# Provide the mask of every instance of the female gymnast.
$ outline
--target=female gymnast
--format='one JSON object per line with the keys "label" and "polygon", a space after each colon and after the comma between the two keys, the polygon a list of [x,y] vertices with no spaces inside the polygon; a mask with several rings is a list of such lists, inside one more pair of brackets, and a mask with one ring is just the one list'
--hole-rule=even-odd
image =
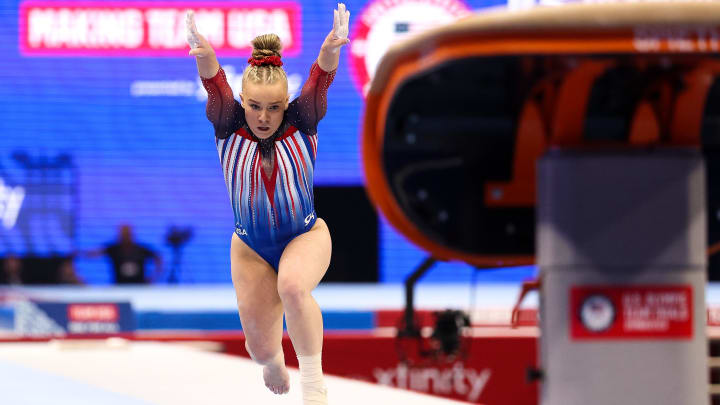
{"label": "female gymnast", "polygon": [[252,41],[253,51],[243,75],[240,102],[236,101],[212,47],[196,29],[192,12],[187,15],[187,37],[208,97],[206,112],[215,129],[215,139],[235,217],[235,228],[231,244],[231,270],[240,318],[246,338],[246,347],[252,359],[263,367],[264,384],[275,394],[288,393],[289,378],[281,345],[284,313],[288,331],[299,361],[303,404],[327,404],[327,391],[323,381],[321,359],[323,324],[320,308],[311,294],[326,272],[330,262],[331,240],[327,225],[316,215],[313,205],[313,174],[317,149],[317,125],[326,112],[326,96],[339,62],[340,48],[347,44],[349,13],[342,3],[334,13],[333,29],[327,36],[297,100],[289,101],[287,77],[282,67],[280,39],[274,34],[261,35]]}

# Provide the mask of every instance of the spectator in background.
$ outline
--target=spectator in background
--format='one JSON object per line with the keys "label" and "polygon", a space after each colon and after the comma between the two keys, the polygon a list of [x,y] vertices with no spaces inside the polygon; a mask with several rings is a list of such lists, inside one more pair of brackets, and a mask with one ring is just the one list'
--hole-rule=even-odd
{"label": "spectator in background", "polygon": [[0,284],[13,285],[19,285],[23,284],[22,277],[22,267],[23,267],[21,259],[17,256],[13,255],[7,255],[3,261],[2,266],[2,272],[0,275]]}
{"label": "spectator in background", "polygon": [[58,283],[64,284],[85,285],[84,281],[77,275],[74,263],[72,259],[68,259],[61,263],[58,269]]}
{"label": "spectator in background", "polygon": [[[101,249],[87,252],[83,256],[90,257],[99,257],[105,255],[111,260],[114,272],[114,282],[117,284],[136,284],[147,283],[156,279],[161,274],[162,268],[162,259],[156,252],[144,246],[137,243],[134,239],[132,227],[128,225],[122,225],[119,229],[119,233],[117,241]],[[146,277],[146,262],[151,259],[154,261],[154,275],[150,278]]]}

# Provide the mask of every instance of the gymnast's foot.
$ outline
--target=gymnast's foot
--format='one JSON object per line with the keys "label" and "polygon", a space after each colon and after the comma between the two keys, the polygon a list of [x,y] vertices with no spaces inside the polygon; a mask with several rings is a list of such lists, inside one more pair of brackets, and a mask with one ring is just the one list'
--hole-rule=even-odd
{"label": "gymnast's foot", "polygon": [[284,363],[284,358],[280,361],[274,361],[264,366],[263,375],[266,387],[276,394],[286,394],[289,390],[289,375]]}

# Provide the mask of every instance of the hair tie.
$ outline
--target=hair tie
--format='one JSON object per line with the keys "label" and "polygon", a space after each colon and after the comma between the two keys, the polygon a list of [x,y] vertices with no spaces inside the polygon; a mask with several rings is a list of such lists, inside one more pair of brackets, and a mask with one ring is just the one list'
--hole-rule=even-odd
{"label": "hair tie", "polygon": [[269,65],[278,66],[282,66],[283,62],[279,56],[268,56],[257,59],[251,57],[248,61],[249,64],[255,66],[262,66]]}

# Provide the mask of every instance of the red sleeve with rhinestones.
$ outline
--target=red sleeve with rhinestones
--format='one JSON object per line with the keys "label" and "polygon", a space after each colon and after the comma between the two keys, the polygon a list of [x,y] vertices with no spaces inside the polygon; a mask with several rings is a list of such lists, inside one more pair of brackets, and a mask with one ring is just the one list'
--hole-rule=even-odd
{"label": "red sleeve with rhinestones", "polygon": [[208,99],[206,109],[206,114],[208,118],[212,123],[215,129],[215,136],[222,139],[226,138],[244,125],[244,112],[238,101],[234,99],[232,90],[227,81],[224,69],[220,68],[215,76],[208,79],[202,77],[202,83],[208,94]]}
{"label": "red sleeve with rhinestones", "polygon": [[288,117],[293,125],[307,135],[313,135],[317,133],[317,125],[324,116],[327,109],[327,91],[335,76],[336,70],[330,72],[326,72],[319,67],[316,62],[311,67],[309,76],[302,88],[300,96],[292,102],[288,109]]}

